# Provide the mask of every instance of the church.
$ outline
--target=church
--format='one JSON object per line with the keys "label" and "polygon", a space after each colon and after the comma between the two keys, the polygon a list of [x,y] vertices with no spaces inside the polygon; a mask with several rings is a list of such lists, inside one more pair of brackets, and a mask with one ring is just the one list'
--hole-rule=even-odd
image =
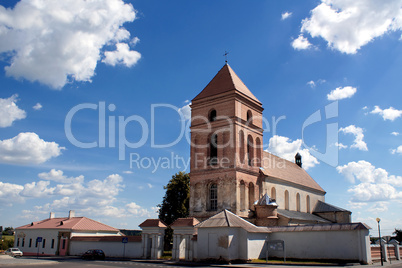
{"label": "church", "polygon": [[263,150],[263,109],[262,104],[239,78],[230,66],[226,63],[204,89],[192,100],[191,109],[191,143],[190,184],[190,216],[202,221],[225,209],[258,226],[279,226],[326,223],[351,223],[351,212],[325,203],[325,190],[302,168],[302,158],[300,154],[296,154],[294,163],[269,153]]}

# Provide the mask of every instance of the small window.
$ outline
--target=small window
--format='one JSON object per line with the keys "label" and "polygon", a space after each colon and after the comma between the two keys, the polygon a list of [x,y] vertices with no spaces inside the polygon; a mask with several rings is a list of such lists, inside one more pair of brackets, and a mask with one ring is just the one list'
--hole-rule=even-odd
{"label": "small window", "polygon": [[42,245],[43,249],[44,247],[45,249],[46,239],[43,239]]}
{"label": "small window", "polygon": [[54,247],[54,239],[52,239],[51,246],[52,250]]}
{"label": "small window", "polygon": [[19,237],[18,239],[17,237],[17,247],[19,247],[20,241]]}
{"label": "small window", "polygon": [[247,121],[248,123],[252,123],[252,113],[249,109],[247,112]]}
{"label": "small window", "polygon": [[30,238],[29,243],[29,248],[33,247],[32,246],[32,238]]}
{"label": "small window", "polygon": [[35,248],[39,247],[38,246],[38,240],[36,238]]}
{"label": "small window", "polygon": [[215,109],[211,111],[210,112],[209,117],[209,121],[212,122],[216,120],[217,113]]}
{"label": "small window", "polygon": [[217,210],[217,186],[216,184],[212,184],[210,187],[210,210],[215,211]]}
{"label": "small window", "polygon": [[25,245],[25,238],[23,238],[22,241],[22,247],[26,246]]}
{"label": "small window", "polygon": [[62,245],[62,249],[65,249],[66,243],[66,239],[61,239],[63,240]]}

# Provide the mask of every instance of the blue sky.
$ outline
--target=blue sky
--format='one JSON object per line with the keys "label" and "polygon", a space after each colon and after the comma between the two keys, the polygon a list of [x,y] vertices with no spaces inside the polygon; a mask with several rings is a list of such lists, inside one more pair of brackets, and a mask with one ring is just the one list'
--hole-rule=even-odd
{"label": "blue sky", "polygon": [[[251,4],[240,1],[132,1],[108,0],[91,3],[76,0],[35,2],[25,1],[6,1],[0,7],[0,200],[0,225],[14,227],[48,217],[50,210],[62,218],[71,208],[80,216],[86,216],[119,228],[136,229],[145,218],[156,217],[155,208],[162,200],[165,186],[174,173],[185,169],[189,158],[189,144],[181,134],[188,132],[189,103],[207,84],[224,64],[227,50],[229,64],[252,92],[263,104],[265,116],[271,128],[264,133],[264,149],[291,160],[297,151],[302,152],[304,166],[312,177],[327,191],[326,201],[352,211],[352,220],[368,223],[377,232],[375,217],[381,217],[385,235],[402,226],[401,210],[402,206],[402,128],[401,85],[402,55],[401,28],[402,1],[342,1],[338,0],[314,1],[261,1]],[[336,142],[327,143],[326,124],[337,124]],[[335,103],[338,108],[337,116],[325,120],[324,107]],[[324,119],[303,129],[304,122],[318,110]],[[80,148],[68,135],[69,129],[75,139],[92,148]],[[330,159],[315,155],[313,151],[325,153],[327,149],[332,152]],[[274,133],[272,127],[272,117],[281,118]],[[124,141],[139,146],[127,146],[119,147]],[[156,145],[175,143],[170,146],[154,146],[152,139]]]}

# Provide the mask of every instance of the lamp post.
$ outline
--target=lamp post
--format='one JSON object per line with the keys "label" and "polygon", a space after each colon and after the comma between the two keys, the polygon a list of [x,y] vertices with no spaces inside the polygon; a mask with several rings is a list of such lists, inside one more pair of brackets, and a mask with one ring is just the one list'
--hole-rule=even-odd
{"label": "lamp post", "polygon": [[380,218],[376,218],[376,220],[378,224],[379,238],[380,242],[380,246],[381,260],[381,264],[383,267],[383,255],[382,242],[380,230]]}

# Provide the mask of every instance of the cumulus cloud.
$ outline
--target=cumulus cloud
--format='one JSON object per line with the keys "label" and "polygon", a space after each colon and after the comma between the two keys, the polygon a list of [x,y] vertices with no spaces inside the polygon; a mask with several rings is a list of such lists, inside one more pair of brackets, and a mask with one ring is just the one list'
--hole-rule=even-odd
{"label": "cumulus cloud", "polygon": [[23,197],[19,195],[24,188],[24,186],[16,184],[6,183],[0,181],[0,199],[2,202],[2,204],[10,206],[14,203],[17,202],[21,202],[23,201]]}
{"label": "cumulus cloud", "polygon": [[285,20],[291,17],[292,13],[293,12],[289,12],[287,11],[281,14],[281,20]]}
{"label": "cumulus cloud", "polygon": [[191,118],[191,106],[190,108],[191,103],[191,102],[182,107],[178,109],[179,111],[179,113],[181,113],[185,121],[190,120]]}
{"label": "cumulus cloud", "polygon": [[391,135],[396,136],[397,136],[401,133],[397,132],[391,132]]}
{"label": "cumulus cloud", "polygon": [[19,95],[15,94],[10,97],[11,98],[4,99],[0,98],[0,127],[7,127],[11,126],[14,121],[19,120],[26,118],[26,114],[24,110],[21,109],[16,105],[18,96]]}
{"label": "cumulus cloud", "polygon": [[381,168],[377,168],[369,162],[362,160],[355,162],[350,162],[346,165],[337,167],[337,171],[348,179],[351,184],[359,183],[351,187],[348,191],[353,194],[352,201],[358,202],[379,201],[384,201],[392,199],[402,199],[402,192],[396,189],[402,187],[402,176],[389,175],[387,171]]}
{"label": "cumulus cloud", "polygon": [[350,147],[351,148],[356,148],[363,151],[368,151],[367,145],[366,142],[363,141],[364,138],[363,129],[359,127],[353,126],[355,125],[351,125],[349,126],[344,128],[340,128],[339,131],[339,132],[343,132],[345,134],[353,134],[355,137],[355,139],[353,143]]}
{"label": "cumulus cloud", "polygon": [[138,216],[145,217],[143,216],[150,217],[151,217],[152,212],[151,212],[147,209],[145,209],[140,206],[134,202],[132,202],[126,205],[126,207],[127,211],[134,216]]}
{"label": "cumulus cloud", "polygon": [[37,110],[41,110],[42,109],[42,105],[39,103],[38,103],[32,107],[34,108],[32,109]]}
{"label": "cumulus cloud", "polygon": [[292,45],[293,48],[297,50],[304,50],[308,49],[312,47],[311,43],[308,40],[308,39],[301,34],[300,34],[298,38],[293,40]]}
{"label": "cumulus cloud", "polygon": [[402,21],[401,0],[380,1],[374,0],[356,0],[352,1],[334,0],[322,0],[320,4],[311,11],[311,16],[303,20],[301,30],[302,33],[308,33],[313,37],[321,37],[328,43],[328,47],[349,54],[354,54],[363,46],[377,38],[391,31],[400,31],[402,28]]}
{"label": "cumulus cloud", "polygon": [[47,161],[53,157],[57,157],[61,154],[61,150],[65,149],[64,147],[60,147],[57,143],[53,142],[48,142],[41,139],[39,137],[36,133],[27,132],[25,133],[19,133],[16,137],[1,141],[0,139],[0,162],[4,163],[17,164],[23,165],[26,164],[39,164],[43,163]]}
{"label": "cumulus cloud", "polygon": [[374,114],[378,114],[382,116],[385,122],[385,120],[388,120],[393,121],[398,118],[402,116],[402,110],[398,110],[392,107],[382,110],[379,106],[375,106],[374,111],[373,109],[370,113]]}
{"label": "cumulus cloud", "polygon": [[64,175],[62,170],[58,170],[52,169],[48,172],[45,172],[38,174],[38,177],[44,180],[53,181],[63,183],[81,183],[84,181],[84,177],[85,176],[81,175],[77,177],[68,177]]}
{"label": "cumulus cloud", "polygon": [[334,101],[343,99],[348,98],[350,98],[356,93],[357,89],[353,87],[349,86],[345,86],[347,87],[339,87],[331,91],[327,96],[328,100]]}
{"label": "cumulus cloud", "polygon": [[[74,0],[54,1],[50,0],[38,1],[22,0],[16,4],[14,8],[5,8],[0,5],[0,52],[9,57],[9,65],[5,67],[6,74],[17,79],[22,78],[31,81],[37,81],[59,90],[67,83],[73,81],[90,81],[94,75],[97,62],[104,57],[107,63],[112,65],[120,63],[131,67],[139,58],[139,53],[131,50],[128,45],[130,41],[130,34],[122,25],[127,22],[134,21],[136,14],[132,5],[125,3],[121,0],[110,0],[92,1]],[[106,47],[110,48],[116,46],[115,50],[104,52]]]}
{"label": "cumulus cloud", "polygon": [[396,149],[392,149],[391,152],[393,154],[397,154],[395,153],[400,154],[402,155],[402,145],[398,146]]}
{"label": "cumulus cloud", "polygon": [[273,154],[283,158],[289,161],[294,162],[294,157],[298,151],[302,157],[303,168],[307,170],[308,169],[320,163],[315,157],[310,154],[308,148],[301,149],[302,141],[301,139],[296,139],[298,140],[293,141],[287,137],[275,135],[269,140],[269,143],[267,151]]}

